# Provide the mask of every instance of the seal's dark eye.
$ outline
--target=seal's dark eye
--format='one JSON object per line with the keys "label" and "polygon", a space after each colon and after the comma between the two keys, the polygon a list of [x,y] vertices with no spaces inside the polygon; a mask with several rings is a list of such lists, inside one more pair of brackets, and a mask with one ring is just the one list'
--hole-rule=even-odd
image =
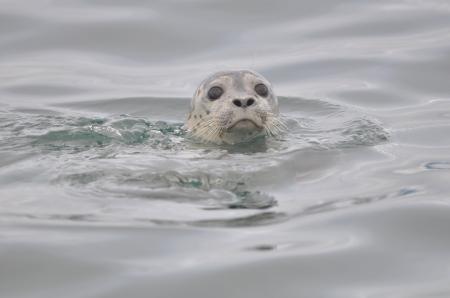
{"label": "seal's dark eye", "polygon": [[265,97],[267,96],[269,92],[267,86],[264,84],[260,83],[256,85],[254,89],[255,89],[256,93],[261,96]]}
{"label": "seal's dark eye", "polygon": [[210,88],[208,92],[208,98],[211,100],[215,100],[219,99],[222,95],[223,94],[223,90],[222,88],[218,86],[213,86],[215,87]]}

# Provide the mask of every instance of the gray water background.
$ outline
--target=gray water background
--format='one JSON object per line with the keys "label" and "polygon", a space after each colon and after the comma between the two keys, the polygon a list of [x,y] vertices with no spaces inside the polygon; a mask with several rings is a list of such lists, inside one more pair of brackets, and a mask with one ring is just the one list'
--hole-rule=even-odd
{"label": "gray water background", "polygon": [[[0,297],[149,297],[153,298],[198,297],[450,297],[450,3],[444,0],[348,1],[178,1],[100,1],[1,0],[0,5]],[[289,132],[279,138],[233,147],[202,145],[186,138],[182,128],[190,97],[201,80],[214,71],[247,68],[258,71],[273,83]]]}

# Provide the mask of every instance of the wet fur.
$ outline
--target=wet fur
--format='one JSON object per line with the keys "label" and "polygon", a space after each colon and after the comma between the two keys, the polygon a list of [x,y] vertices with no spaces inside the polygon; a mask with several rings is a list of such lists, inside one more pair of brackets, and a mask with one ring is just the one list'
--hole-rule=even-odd
{"label": "wet fur", "polygon": [[[205,142],[209,142],[219,144],[225,143],[232,144],[248,140],[261,135],[275,136],[284,131],[286,127],[279,116],[277,98],[273,92],[269,82],[260,75],[254,72],[245,70],[246,71],[234,71],[217,73],[209,77],[203,81],[196,91],[191,103],[191,109],[186,124],[186,128],[191,136]],[[255,123],[256,128],[242,131],[239,130],[235,131],[230,129],[235,123],[243,119],[248,119]],[[224,95],[216,101],[212,101],[207,98],[207,93],[210,87],[218,85],[225,89]],[[251,98],[256,100],[255,106],[245,108],[245,109],[237,107],[232,104],[232,100],[236,98]],[[269,88],[269,94],[266,98],[258,95],[254,90],[254,85],[258,83],[263,83]]]}

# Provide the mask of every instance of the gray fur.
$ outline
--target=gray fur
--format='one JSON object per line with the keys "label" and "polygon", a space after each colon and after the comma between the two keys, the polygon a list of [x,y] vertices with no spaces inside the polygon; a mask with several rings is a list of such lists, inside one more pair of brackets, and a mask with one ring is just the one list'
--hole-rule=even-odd
{"label": "gray fur", "polygon": [[[197,89],[191,101],[191,109],[186,122],[186,127],[188,131],[192,136],[205,142],[234,144],[240,142],[265,134],[275,134],[282,130],[284,125],[279,118],[278,101],[273,91],[270,83],[263,77],[255,72],[247,70],[240,70],[238,71],[224,71],[213,74],[204,80]],[[212,101],[207,96],[209,89],[214,86],[219,86],[225,91],[219,99]],[[255,85],[261,82],[267,86],[269,93],[267,97],[259,96],[254,89]],[[252,97],[256,102],[252,105],[244,108],[236,106],[232,101],[236,99],[245,100]]]}

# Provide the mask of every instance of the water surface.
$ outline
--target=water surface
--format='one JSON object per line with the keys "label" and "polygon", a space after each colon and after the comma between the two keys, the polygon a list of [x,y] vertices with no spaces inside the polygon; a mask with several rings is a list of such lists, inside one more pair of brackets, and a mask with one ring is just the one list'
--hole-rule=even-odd
{"label": "water surface", "polygon": [[[227,1],[0,1],[0,295],[6,297],[403,297],[450,297],[450,209],[449,205],[450,147],[450,5],[445,1],[276,1],[244,0],[238,4]],[[280,136],[237,146],[202,145],[186,136],[183,126],[191,94],[204,77],[218,70],[252,68],[271,80],[279,97],[281,114],[290,130]]]}

